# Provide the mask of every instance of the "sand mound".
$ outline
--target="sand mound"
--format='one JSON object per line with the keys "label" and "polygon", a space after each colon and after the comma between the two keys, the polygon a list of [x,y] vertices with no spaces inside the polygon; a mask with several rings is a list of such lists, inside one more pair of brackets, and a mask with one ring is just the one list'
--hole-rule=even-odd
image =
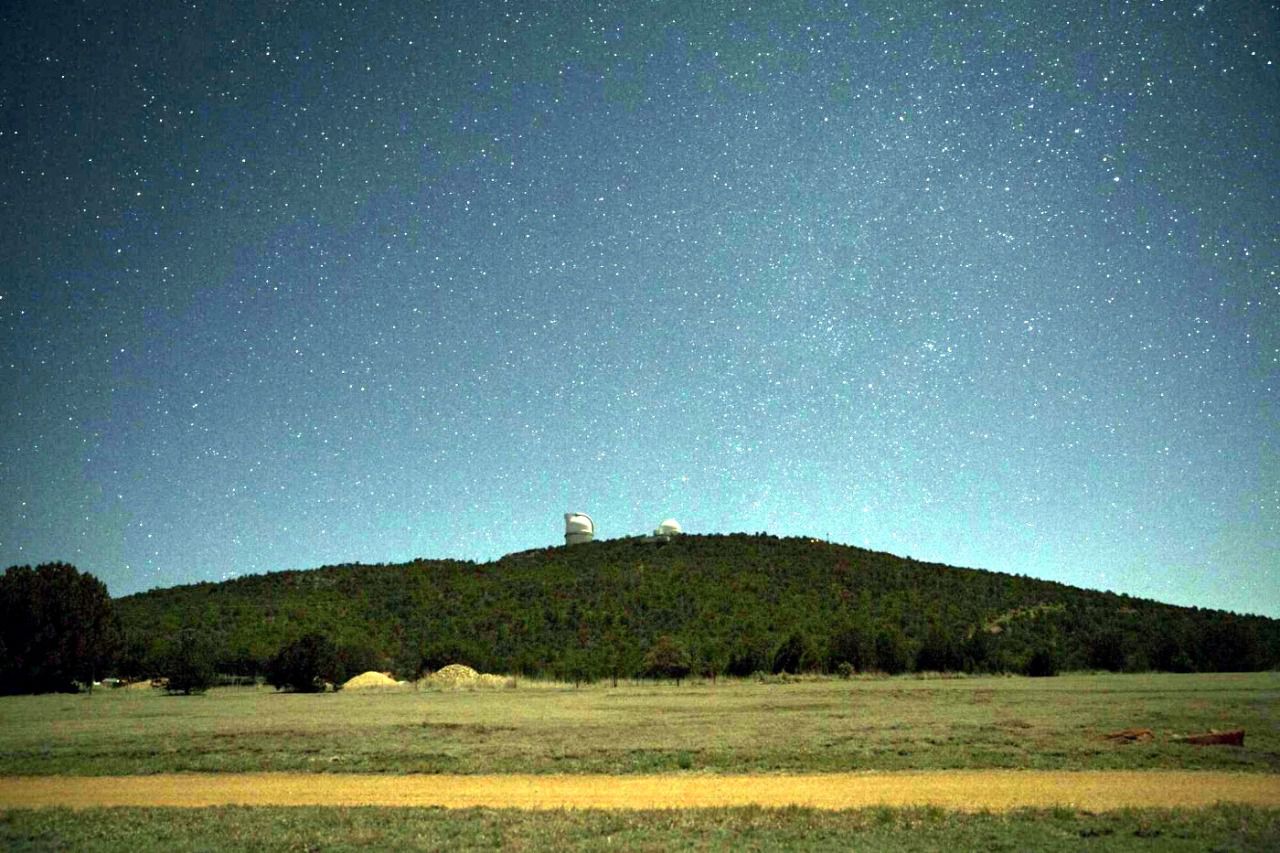
{"label": "sand mound", "polygon": [[353,690],[372,689],[392,687],[398,687],[399,683],[394,679],[383,673],[375,671],[367,671],[348,680],[343,685],[343,690]]}
{"label": "sand mound", "polygon": [[468,666],[460,664],[451,664],[441,668],[430,676],[429,681],[434,686],[468,686],[475,685],[479,680],[479,673],[474,669]]}
{"label": "sand mound", "polygon": [[425,682],[426,686],[441,688],[492,689],[515,687],[515,681],[508,676],[478,672],[469,666],[458,664],[449,664],[428,677]]}

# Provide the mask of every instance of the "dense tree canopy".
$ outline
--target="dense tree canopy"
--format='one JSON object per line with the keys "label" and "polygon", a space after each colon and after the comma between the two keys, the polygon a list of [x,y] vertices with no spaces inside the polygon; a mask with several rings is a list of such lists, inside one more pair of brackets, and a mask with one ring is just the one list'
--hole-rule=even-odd
{"label": "dense tree canopy", "polygon": [[119,632],[111,599],[103,582],[64,563],[9,567],[0,579],[0,693],[39,693],[77,690],[77,682],[91,684],[113,660],[119,643]]}
{"label": "dense tree canopy", "polygon": [[690,672],[707,674],[829,669],[848,663],[856,670],[896,672],[919,668],[1026,673],[1035,652],[1051,650],[1056,668],[1212,670],[1256,669],[1280,663],[1280,621],[1174,606],[1013,575],[953,568],[825,542],[758,535],[684,536],[665,544],[630,538],[523,552],[486,564],[455,561],[419,561],[402,565],[357,565],[288,572],[154,591],[118,601],[128,637],[129,666],[151,670],[180,628],[196,625],[210,641],[221,672],[259,675],[279,648],[308,633],[322,634],[340,648],[359,647],[361,659],[395,668],[402,677],[458,661],[486,671],[554,676],[571,680],[638,676],[659,637],[668,636],[689,654]]}

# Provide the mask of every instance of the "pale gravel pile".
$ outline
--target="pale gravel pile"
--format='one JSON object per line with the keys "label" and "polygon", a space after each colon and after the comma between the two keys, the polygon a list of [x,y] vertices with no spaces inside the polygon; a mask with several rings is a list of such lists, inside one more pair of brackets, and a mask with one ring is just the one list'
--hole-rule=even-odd
{"label": "pale gravel pile", "polygon": [[431,685],[447,687],[474,686],[479,680],[480,674],[474,669],[468,666],[460,664],[449,664],[428,677],[428,681]]}
{"label": "pale gravel pile", "polygon": [[343,690],[381,689],[400,686],[399,682],[384,673],[376,671],[367,671],[350,679],[343,684]]}
{"label": "pale gravel pile", "polygon": [[430,675],[425,681],[425,686],[441,688],[496,689],[516,686],[514,680],[508,676],[486,673],[480,673],[468,666],[460,664],[450,664]]}

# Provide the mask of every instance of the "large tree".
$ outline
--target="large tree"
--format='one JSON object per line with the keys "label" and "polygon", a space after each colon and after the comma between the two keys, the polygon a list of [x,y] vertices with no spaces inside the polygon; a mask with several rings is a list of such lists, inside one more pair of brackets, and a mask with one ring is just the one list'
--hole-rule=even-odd
{"label": "large tree", "polygon": [[680,680],[689,674],[691,665],[689,654],[683,645],[673,638],[665,635],[658,638],[648,650],[643,661],[643,669],[646,675],[656,678],[671,678],[679,684]]}
{"label": "large tree", "polygon": [[317,633],[311,633],[283,646],[267,665],[266,681],[278,689],[290,689],[296,692],[319,692],[324,690],[326,682],[340,688],[343,674],[337,648],[327,637]]}
{"label": "large tree", "polygon": [[38,566],[11,566],[0,578],[0,649],[0,693],[75,692],[78,683],[92,684],[112,662],[120,636],[111,600],[102,581],[65,563],[51,563]]}
{"label": "large tree", "polygon": [[176,645],[167,659],[165,672],[168,679],[167,692],[188,695],[203,693],[214,683],[215,671],[213,656],[210,643],[195,631],[188,628],[180,634]]}

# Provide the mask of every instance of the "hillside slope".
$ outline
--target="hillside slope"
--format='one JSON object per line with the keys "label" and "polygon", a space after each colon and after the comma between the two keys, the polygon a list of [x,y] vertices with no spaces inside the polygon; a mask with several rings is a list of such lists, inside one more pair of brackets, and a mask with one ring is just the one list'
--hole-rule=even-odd
{"label": "hillside slope", "polygon": [[140,671],[156,667],[180,630],[193,630],[209,642],[223,672],[254,674],[282,644],[310,631],[320,632],[349,649],[366,666],[393,667],[402,674],[460,659],[483,670],[578,677],[637,674],[646,650],[662,635],[669,635],[690,652],[695,670],[744,674],[768,669],[827,669],[846,661],[858,669],[965,669],[981,671],[1024,671],[1036,652],[1064,668],[1239,670],[1269,668],[1280,662],[1280,621],[1169,605],[1013,575],[923,563],[888,554],[805,539],[738,534],[723,536],[683,536],[666,544],[624,539],[514,553],[492,563],[422,560],[400,565],[351,565],[271,574],[151,591],[116,600],[130,648],[127,667]]}

